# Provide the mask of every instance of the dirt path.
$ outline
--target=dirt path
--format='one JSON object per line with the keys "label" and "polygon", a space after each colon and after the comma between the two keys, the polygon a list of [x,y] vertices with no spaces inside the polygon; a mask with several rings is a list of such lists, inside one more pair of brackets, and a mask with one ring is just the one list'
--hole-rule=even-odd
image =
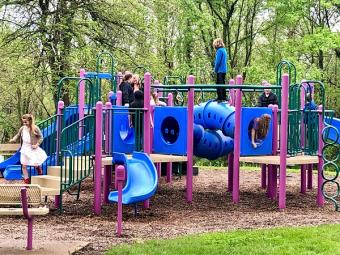
{"label": "dirt path", "polygon": [[[52,210],[49,216],[36,218],[34,232],[34,240],[60,240],[64,241],[71,240],[85,241],[91,243],[80,254],[100,254],[110,246],[121,243],[138,242],[146,239],[163,238],[168,238],[180,235],[222,230],[261,228],[266,228],[278,226],[316,225],[330,223],[340,223],[340,213],[335,212],[330,202],[322,209],[317,207],[315,201],[315,189],[303,196],[299,192],[299,186],[300,179],[298,174],[289,174],[287,181],[287,210],[280,213],[277,209],[277,202],[269,200],[265,195],[265,191],[259,187],[260,172],[252,171],[242,171],[241,176],[241,202],[235,206],[231,201],[231,195],[226,192],[226,171],[208,170],[210,171],[200,171],[200,175],[194,178],[194,199],[192,204],[187,204],[184,199],[185,192],[184,188],[185,178],[175,179],[172,185],[166,183],[162,179],[156,196],[151,199],[151,208],[147,210],[140,210],[137,218],[133,216],[133,207],[124,207],[123,239],[115,237],[116,205],[104,205],[101,217],[94,216],[92,212],[92,179],[88,179],[84,184],[82,189],[81,200],[76,202],[72,196],[64,195],[65,213],[60,216],[57,210]],[[26,238],[26,222],[20,218],[12,218],[0,217],[0,240],[11,239],[16,240]]]}

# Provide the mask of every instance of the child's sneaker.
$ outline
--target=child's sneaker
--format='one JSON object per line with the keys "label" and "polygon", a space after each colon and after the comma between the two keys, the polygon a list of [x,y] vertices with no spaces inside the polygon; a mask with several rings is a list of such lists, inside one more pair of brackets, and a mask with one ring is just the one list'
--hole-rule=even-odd
{"label": "child's sneaker", "polygon": [[31,179],[27,178],[23,180],[23,183],[26,184],[30,184],[30,180]]}

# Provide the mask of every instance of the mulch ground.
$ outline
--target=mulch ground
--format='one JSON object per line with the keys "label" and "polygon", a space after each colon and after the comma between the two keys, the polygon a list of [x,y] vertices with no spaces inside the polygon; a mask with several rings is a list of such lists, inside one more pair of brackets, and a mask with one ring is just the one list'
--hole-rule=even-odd
{"label": "mulch ground", "polygon": [[[92,179],[86,180],[82,186],[80,201],[75,201],[74,197],[65,194],[63,199],[65,212],[61,215],[57,210],[51,209],[50,215],[36,218],[34,229],[34,240],[58,240],[62,241],[75,240],[89,242],[90,244],[77,254],[101,254],[111,246],[124,243],[139,242],[149,239],[163,239],[188,234],[227,230],[240,229],[269,228],[279,226],[291,226],[314,225],[333,223],[340,223],[340,213],[334,211],[332,204],[327,202],[325,208],[317,208],[316,203],[316,188],[304,195],[299,193],[300,178],[298,174],[289,174],[287,181],[287,209],[281,213],[278,209],[277,202],[267,198],[264,190],[260,188],[260,171],[241,171],[241,202],[235,205],[231,201],[231,195],[226,190],[226,171],[216,170],[199,171],[199,176],[194,177],[194,191],[192,204],[186,203],[184,198],[185,194],[185,177],[181,178],[175,177],[172,184],[165,183],[162,177],[157,193],[151,200],[151,208],[145,211],[139,207],[138,216],[134,217],[134,208],[129,206],[124,207],[123,220],[123,237],[119,238],[115,236],[117,205],[103,205],[102,216],[95,216],[92,211],[93,203],[93,190]],[[9,239],[18,240],[26,238],[26,222],[20,217],[0,217],[0,241]],[[50,203],[50,209],[54,206]]]}

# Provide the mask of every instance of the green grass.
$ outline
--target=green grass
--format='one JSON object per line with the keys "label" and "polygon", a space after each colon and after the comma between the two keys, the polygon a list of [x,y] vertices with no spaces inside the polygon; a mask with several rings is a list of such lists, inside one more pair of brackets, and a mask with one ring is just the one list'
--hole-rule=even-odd
{"label": "green grass", "polygon": [[196,235],[190,235],[168,240],[153,240],[131,245],[114,246],[105,255],[120,255],[124,254],[135,255],[153,254],[172,255],[182,254],[189,255],[193,254],[202,255],[218,255],[222,254],[243,255],[247,255],[251,254],[258,255],[267,254],[274,255],[288,255],[292,254],[307,255],[319,254],[330,255],[340,254],[340,244],[339,239],[340,225],[324,225],[315,227],[283,228],[278,228],[259,230],[249,230],[226,232],[211,233]]}

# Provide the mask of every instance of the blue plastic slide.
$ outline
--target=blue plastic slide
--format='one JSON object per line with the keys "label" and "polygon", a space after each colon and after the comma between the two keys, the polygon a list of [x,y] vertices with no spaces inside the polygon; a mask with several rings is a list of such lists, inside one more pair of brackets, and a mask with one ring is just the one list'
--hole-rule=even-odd
{"label": "blue plastic slide", "polygon": [[[327,123],[334,127],[329,129],[328,139],[335,141],[339,144],[340,144],[340,119],[335,118],[327,120]],[[337,129],[337,133],[336,131]]]}
{"label": "blue plastic slide", "polygon": [[[147,154],[139,152],[133,152],[132,158],[128,159],[125,154],[121,153],[114,153],[113,158],[114,163],[124,165],[127,172],[127,179],[125,187],[123,189],[123,195],[122,200],[123,204],[128,204],[141,202],[146,200],[153,196],[155,192],[157,187],[158,179],[157,172],[155,166],[150,158]],[[108,199],[112,202],[118,202],[118,191],[110,192]]]}
{"label": "blue plastic slide", "polygon": [[19,149],[16,153],[6,160],[0,163],[0,171],[2,172],[6,167],[10,165],[14,165],[18,164],[18,163],[20,160],[20,151]]}

